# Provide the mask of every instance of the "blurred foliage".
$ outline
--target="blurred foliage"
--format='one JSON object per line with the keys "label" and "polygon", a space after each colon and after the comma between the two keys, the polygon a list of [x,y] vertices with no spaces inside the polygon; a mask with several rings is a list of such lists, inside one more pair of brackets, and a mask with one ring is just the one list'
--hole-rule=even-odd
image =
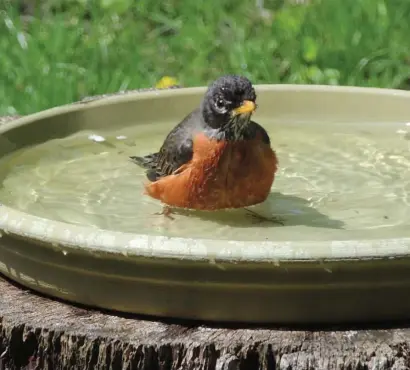
{"label": "blurred foliage", "polygon": [[346,85],[408,88],[410,72],[410,51],[407,40],[410,33],[410,0],[312,0],[306,4],[296,4],[281,0],[265,0],[264,5],[271,13],[271,17],[264,17],[253,1],[223,0],[218,1],[202,0],[15,0],[6,2],[6,8],[0,14],[0,113],[28,113],[77,100],[84,96],[136,88],[153,86],[164,76],[171,76],[184,86],[205,85],[221,74],[230,73],[244,74],[255,83],[340,84]]}

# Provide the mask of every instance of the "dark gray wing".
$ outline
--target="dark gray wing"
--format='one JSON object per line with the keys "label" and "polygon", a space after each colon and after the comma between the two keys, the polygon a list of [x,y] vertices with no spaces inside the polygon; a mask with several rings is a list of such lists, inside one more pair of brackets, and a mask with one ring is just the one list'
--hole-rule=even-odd
{"label": "dark gray wing", "polygon": [[262,126],[257,123],[253,121],[251,121],[249,125],[249,132],[250,132],[252,137],[255,137],[258,133],[261,134],[261,135],[263,142],[269,145],[271,144],[270,138],[268,133],[267,132]]}
{"label": "dark gray wing", "polygon": [[200,126],[201,121],[199,108],[191,113],[180,122],[167,136],[163,144],[158,153],[151,154],[144,157],[131,157],[132,160],[147,170],[147,178],[151,181],[155,181],[171,174],[184,164],[190,161],[193,155],[193,136]]}

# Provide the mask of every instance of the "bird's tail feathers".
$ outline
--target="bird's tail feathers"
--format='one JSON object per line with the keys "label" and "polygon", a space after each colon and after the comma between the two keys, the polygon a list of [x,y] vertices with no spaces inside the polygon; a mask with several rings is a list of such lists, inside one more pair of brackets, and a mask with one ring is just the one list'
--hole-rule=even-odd
{"label": "bird's tail feathers", "polygon": [[148,170],[151,169],[155,169],[157,164],[158,154],[159,153],[154,153],[141,157],[135,156],[131,156],[130,159],[136,164],[143,168]]}

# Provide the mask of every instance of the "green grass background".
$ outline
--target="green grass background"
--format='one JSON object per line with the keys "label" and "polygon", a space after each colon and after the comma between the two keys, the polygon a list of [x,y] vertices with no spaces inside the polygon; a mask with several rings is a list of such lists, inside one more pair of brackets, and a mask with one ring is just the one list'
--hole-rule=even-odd
{"label": "green grass background", "polygon": [[0,114],[25,114],[78,100],[84,96],[152,86],[164,75],[175,76],[183,86],[204,85],[224,73],[238,73],[248,76],[255,83],[330,84],[387,87],[408,89],[410,73],[410,0],[313,0],[307,5],[298,5],[276,0],[265,0],[265,7],[270,11],[271,17],[262,17],[253,0],[57,0],[42,1],[42,6],[36,6],[32,14],[22,16],[22,1],[3,1],[0,13]]}

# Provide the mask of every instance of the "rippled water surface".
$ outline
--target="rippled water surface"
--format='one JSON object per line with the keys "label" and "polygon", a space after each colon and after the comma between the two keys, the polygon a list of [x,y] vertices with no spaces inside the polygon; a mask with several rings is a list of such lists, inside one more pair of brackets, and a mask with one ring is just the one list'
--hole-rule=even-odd
{"label": "rippled water surface", "polygon": [[83,131],[67,138],[54,140],[15,152],[0,159],[0,202],[38,216],[98,228],[129,232],[159,235],[251,240],[321,240],[333,238],[344,239],[365,237],[398,237],[407,233],[410,237],[410,133],[410,127],[404,123],[342,124],[314,124],[261,122],[268,130],[280,161],[280,168],[270,196],[264,204],[252,207],[252,210],[267,216],[281,216],[286,226],[280,226],[267,222],[258,223],[243,210],[212,212],[180,212],[171,220],[155,213],[162,210],[160,203],[142,195],[145,178],[143,171],[127,159],[129,155],[142,155],[157,149],[174,123],[155,125],[155,133],[149,125],[114,131]]}

